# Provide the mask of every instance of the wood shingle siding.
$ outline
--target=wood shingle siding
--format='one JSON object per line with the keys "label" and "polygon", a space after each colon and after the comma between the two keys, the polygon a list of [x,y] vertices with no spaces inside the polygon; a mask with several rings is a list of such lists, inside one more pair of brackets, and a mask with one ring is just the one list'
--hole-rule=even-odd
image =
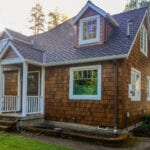
{"label": "wood shingle siding", "polygon": [[14,51],[14,49],[13,51],[10,47],[5,54],[2,59],[7,59],[16,58],[20,58],[18,56]]}
{"label": "wood shingle siding", "polygon": [[5,80],[4,88],[5,86],[5,91],[4,95],[8,95],[17,96],[18,94],[18,71],[6,71],[4,72],[5,78],[4,82]]}

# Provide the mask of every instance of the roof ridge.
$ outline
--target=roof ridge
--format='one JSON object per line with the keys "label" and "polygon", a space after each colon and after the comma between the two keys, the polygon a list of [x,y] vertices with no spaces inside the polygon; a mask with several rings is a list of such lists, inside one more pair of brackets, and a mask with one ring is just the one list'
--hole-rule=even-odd
{"label": "roof ridge", "polygon": [[24,44],[24,45],[29,47],[33,49],[33,50],[40,51],[43,53],[46,51],[39,49],[38,49],[34,47],[32,46],[34,45],[29,45],[29,44],[22,42],[24,41],[12,40],[10,38],[10,41],[14,42],[13,41]]}
{"label": "roof ridge", "polygon": [[63,22],[51,29],[42,33],[41,33],[34,35],[28,36],[31,38],[44,34],[45,34],[52,31],[57,28],[66,23],[72,20],[74,17],[70,18]]}
{"label": "roof ridge", "polygon": [[10,29],[6,27],[5,29],[9,32],[8,30],[9,30],[16,33],[27,37],[30,37],[26,35],[14,30]]}
{"label": "roof ridge", "polygon": [[149,8],[147,7],[140,7],[142,8],[138,8],[126,11],[119,13],[114,14],[111,16],[119,15],[123,14],[128,13],[139,10],[146,8]]}

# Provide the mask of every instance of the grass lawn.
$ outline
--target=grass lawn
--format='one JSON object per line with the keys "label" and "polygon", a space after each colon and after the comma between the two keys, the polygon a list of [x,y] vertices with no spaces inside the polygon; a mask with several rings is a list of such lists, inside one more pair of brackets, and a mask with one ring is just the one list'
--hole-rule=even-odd
{"label": "grass lawn", "polygon": [[5,134],[0,134],[0,150],[71,150],[71,149],[56,145],[47,143],[46,142],[42,142],[37,140],[30,139],[20,136]]}

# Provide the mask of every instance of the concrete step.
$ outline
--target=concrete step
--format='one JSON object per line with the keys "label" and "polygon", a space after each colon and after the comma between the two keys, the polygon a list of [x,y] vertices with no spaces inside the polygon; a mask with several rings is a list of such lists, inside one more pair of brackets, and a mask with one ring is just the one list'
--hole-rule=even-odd
{"label": "concrete step", "polygon": [[9,126],[6,126],[0,125],[0,131],[8,131],[10,129]]}
{"label": "concrete step", "polygon": [[0,120],[9,121],[17,121],[19,118],[20,117],[12,116],[7,115],[9,116],[5,115],[0,115]]}
{"label": "concrete step", "polygon": [[4,120],[0,120],[0,125],[12,127],[10,126],[16,126],[16,121],[12,121]]}

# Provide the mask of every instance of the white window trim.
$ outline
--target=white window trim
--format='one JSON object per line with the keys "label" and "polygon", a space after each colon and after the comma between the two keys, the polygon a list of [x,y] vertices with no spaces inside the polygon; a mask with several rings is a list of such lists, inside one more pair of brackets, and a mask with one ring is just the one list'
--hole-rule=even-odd
{"label": "white window trim", "polygon": [[[74,67],[70,68],[70,76],[69,91],[69,99],[78,100],[101,100],[101,66],[99,65],[95,65],[97,66],[92,66],[78,67]],[[98,72],[97,84],[98,82],[97,87],[97,93],[98,91],[97,95],[73,95],[73,73],[74,71],[78,71],[87,70],[87,69],[91,70],[96,69]]]}
{"label": "white window trim", "polygon": [[[40,78],[40,71],[29,71],[28,74],[37,73],[38,73],[38,95],[36,96],[40,96],[40,83],[41,85]],[[29,94],[28,96],[30,96]],[[28,88],[28,87],[27,86],[27,88]]]}
{"label": "white window trim", "polygon": [[[147,101],[150,101],[150,96],[148,97],[147,95]],[[150,80],[150,77],[147,77],[147,80]],[[146,84],[147,86],[147,83]],[[147,91],[146,90],[146,92],[147,92]]]}
{"label": "white window trim", "polygon": [[[148,33],[146,27],[143,25],[142,24],[141,31],[142,29],[145,33],[146,31],[146,52],[144,52],[143,46],[142,48],[140,44],[140,49],[143,54],[147,57],[148,53],[147,55],[148,51]],[[143,40],[143,44],[144,46],[144,42]],[[140,36],[141,36],[141,35],[140,34]],[[141,38],[140,39],[141,41]],[[141,43],[141,42],[140,41],[140,43]]]}
{"label": "white window trim", "polygon": [[[132,71],[133,71],[139,74],[140,76],[140,92],[139,96],[131,96],[131,100],[134,101],[140,101],[141,99],[141,72],[136,69],[132,67],[131,70],[131,80],[132,80]],[[132,81],[131,81],[131,85],[132,85]]]}
{"label": "white window trim", "polygon": [[[0,40],[0,42],[4,43],[2,42],[6,41],[6,43],[7,45],[7,43],[9,39],[10,38],[7,38]],[[2,51],[6,45],[5,46],[0,50],[1,51]]]}
{"label": "white window trim", "polygon": [[[96,16],[85,17],[87,18],[80,19],[79,24],[79,38],[78,36],[79,40],[79,45],[93,43],[100,41],[100,16],[98,15],[94,15]],[[82,39],[83,35],[83,23],[91,20],[93,20],[96,19],[97,20],[96,31],[96,38],[92,39],[84,40]]]}

